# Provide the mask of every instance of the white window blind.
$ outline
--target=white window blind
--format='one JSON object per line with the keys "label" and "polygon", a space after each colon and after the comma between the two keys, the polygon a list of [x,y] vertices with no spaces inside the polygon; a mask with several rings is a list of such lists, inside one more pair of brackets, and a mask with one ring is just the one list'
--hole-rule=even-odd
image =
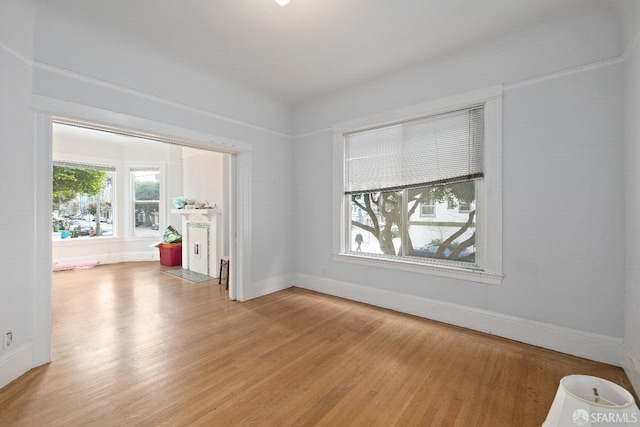
{"label": "white window blind", "polygon": [[463,110],[441,114],[383,127],[351,133],[345,135],[345,193],[387,191],[404,188],[439,184],[483,177],[484,127],[484,110],[481,106]]}

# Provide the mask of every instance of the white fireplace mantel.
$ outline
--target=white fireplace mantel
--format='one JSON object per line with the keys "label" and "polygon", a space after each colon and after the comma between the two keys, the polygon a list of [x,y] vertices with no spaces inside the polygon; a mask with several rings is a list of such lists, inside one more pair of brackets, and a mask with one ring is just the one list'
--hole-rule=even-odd
{"label": "white fireplace mantel", "polygon": [[218,246],[217,231],[217,216],[222,214],[221,209],[172,209],[170,213],[182,215],[182,231],[183,235],[182,258],[182,267],[197,272],[214,277],[217,277],[216,271]]}
{"label": "white fireplace mantel", "polygon": [[215,215],[219,215],[223,212],[219,209],[208,208],[210,209],[172,209],[171,212],[173,214],[181,214],[188,221],[196,221],[201,220],[208,221],[212,221]]}

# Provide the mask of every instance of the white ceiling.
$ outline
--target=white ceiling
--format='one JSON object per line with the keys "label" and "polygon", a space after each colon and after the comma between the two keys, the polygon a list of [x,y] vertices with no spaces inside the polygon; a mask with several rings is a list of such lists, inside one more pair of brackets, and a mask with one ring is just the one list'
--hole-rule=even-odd
{"label": "white ceiling", "polygon": [[340,89],[369,81],[455,53],[526,29],[575,10],[602,6],[604,0],[292,0],[288,6],[280,7],[272,0],[60,0],[55,6],[96,25],[104,25],[112,31],[120,31],[168,50],[176,59],[196,62],[217,74],[286,102],[303,102]]}

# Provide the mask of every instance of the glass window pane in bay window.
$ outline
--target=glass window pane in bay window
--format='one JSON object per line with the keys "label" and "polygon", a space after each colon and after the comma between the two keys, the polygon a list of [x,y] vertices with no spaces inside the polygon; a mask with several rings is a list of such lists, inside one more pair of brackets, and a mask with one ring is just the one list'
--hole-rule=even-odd
{"label": "glass window pane in bay window", "polygon": [[53,189],[52,220],[53,240],[102,236],[113,236],[113,208],[114,192],[115,168],[110,166],[91,165],[64,161],[54,161],[53,170]]}
{"label": "glass window pane in bay window", "polygon": [[134,221],[135,226],[134,231],[134,236],[155,235],[160,235],[159,226],[159,202],[135,202]]}
{"label": "glass window pane in bay window", "polygon": [[158,169],[152,169],[148,170],[135,170],[133,171],[135,187],[135,200],[152,200],[159,201],[160,197],[160,173]]}
{"label": "glass window pane in bay window", "polygon": [[134,208],[133,212],[134,236],[160,235],[160,172],[158,168],[149,168],[147,169],[136,169],[132,170],[132,174],[134,195]]}

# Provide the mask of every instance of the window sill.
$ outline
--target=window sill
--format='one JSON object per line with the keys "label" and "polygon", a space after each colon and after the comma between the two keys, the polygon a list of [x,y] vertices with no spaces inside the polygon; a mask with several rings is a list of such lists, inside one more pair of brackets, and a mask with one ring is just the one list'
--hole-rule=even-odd
{"label": "window sill", "polygon": [[89,237],[85,236],[77,238],[52,239],[52,245],[67,245],[71,246],[80,245],[96,245],[116,243],[127,242],[156,242],[163,239],[161,234],[157,236],[130,236],[126,237],[106,236],[101,236]]}
{"label": "window sill", "polygon": [[401,259],[389,259],[381,257],[362,255],[349,253],[347,254],[333,254],[334,261],[351,263],[370,266],[374,266],[404,271],[431,275],[451,278],[494,285],[500,285],[504,276],[500,274],[486,272],[481,270],[477,270],[443,265],[438,265]]}
{"label": "window sill", "polygon": [[69,237],[62,239],[58,237],[54,237],[52,240],[53,243],[57,243],[68,244],[67,242],[83,243],[94,242],[100,242],[104,243],[106,241],[111,241],[118,238],[114,236],[82,236],[75,238]]}

